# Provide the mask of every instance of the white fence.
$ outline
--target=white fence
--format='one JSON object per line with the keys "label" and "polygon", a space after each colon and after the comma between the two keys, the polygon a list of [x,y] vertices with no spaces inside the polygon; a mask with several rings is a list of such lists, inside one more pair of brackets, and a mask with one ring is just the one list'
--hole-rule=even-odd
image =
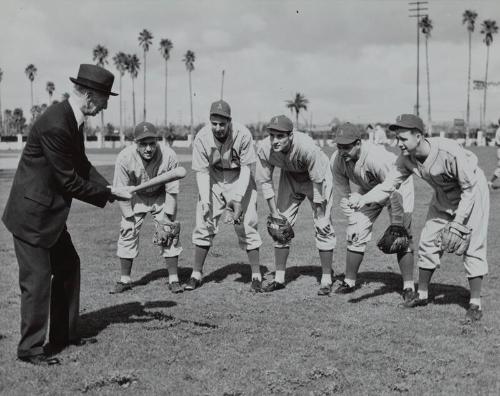
{"label": "white fence", "polygon": [[[96,133],[97,139],[95,140],[85,140],[85,147],[88,148],[103,149],[101,148],[119,149],[131,144],[132,141],[125,140],[123,135],[119,141],[108,141],[104,140],[101,133]],[[0,150],[22,150],[25,144],[23,141],[23,136],[18,133],[16,141],[8,142],[0,142]],[[186,140],[175,140],[171,143],[173,147],[191,147],[191,138],[190,134]]]}

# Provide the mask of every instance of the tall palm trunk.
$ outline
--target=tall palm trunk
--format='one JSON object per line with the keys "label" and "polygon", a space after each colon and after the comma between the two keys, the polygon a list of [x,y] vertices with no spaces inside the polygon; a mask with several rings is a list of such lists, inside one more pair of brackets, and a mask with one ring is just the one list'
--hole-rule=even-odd
{"label": "tall palm trunk", "polygon": [[136,122],[135,103],[135,92],[134,79],[132,79],[132,87],[133,111],[133,125],[135,128]]}
{"label": "tall palm trunk", "polygon": [[143,120],[145,123],[146,119],[146,51],[144,51],[144,56],[143,54],[144,62],[143,77],[144,91],[143,110]]}
{"label": "tall palm trunk", "polygon": [[487,97],[488,77],[489,56],[489,47],[487,44],[487,50],[486,67],[485,71],[484,88],[483,107],[483,123],[486,124],[486,113]]}
{"label": "tall palm trunk", "polygon": [[168,65],[166,61],[165,62],[165,100],[164,107],[165,105],[164,112],[165,116],[164,117],[165,128],[169,127],[168,126],[167,121],[167,90],[168,72]]}
{"label": "tall palm trunk", "polygon": [[428,46],[428,38],[426,37],[425,45],[426,57],[426,65],[427,85],[427,89],[428,109],[428,127],[430,132],[432,133],[432,129],[431,108],[431,101],[430,90],[429,67]]}
{"label": "tall palm trunk", "polygon": [[31,97],[31,106],[30,111],[32,107],[33,109],[33,81],[30,81]]}
{"label": "tall palm trunk", "polygon": [[296,128],[299,129],[298,117],[299,113],[296,109]]}
{"label": "tall palm trunk", "polygon": [[193,106],[192,91],[191,72],[190,70],[189,73],[189,82],[190,102],[190,129],[192,140],[192,144],[194,141],[194,137],[193,118]]}
{"label": "tall palm trunk", "polygon": [[119,100],[120,112],[120,135],[123,134],[123,118],[122,113],[123,109],[122,100],[122,75],[120,72],[119,83],[120,96]]}
{"label": "tall palm trunk", "polygon": [[471,39],[472,33],[469,29],[469,38],[468,59],[468,74],[467,95],[467,106],[466,110],[467,130],[467,137],[470,138],[469,134],[470,128],[469,126],[470,122],[470,92],[471,70]]}

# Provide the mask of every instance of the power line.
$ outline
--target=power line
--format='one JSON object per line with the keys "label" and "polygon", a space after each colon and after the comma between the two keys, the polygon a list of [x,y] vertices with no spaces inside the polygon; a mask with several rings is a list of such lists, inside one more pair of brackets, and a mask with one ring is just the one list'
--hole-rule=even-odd
{"label": "power line", "polygon": [[428,11],[427,4],[428,6],[428,1],[417,1],[415,2],[408,2],[409,6],[410,18],[417,18],[416,22],[417,32],[417,62],[416,85],[416,95],[415,114],[419,117],[419,83],[420,79],[419,72],[419,56],[420,34],[420,25],[419,27],[421,17],[427,16],[429,14],[421,12]]}

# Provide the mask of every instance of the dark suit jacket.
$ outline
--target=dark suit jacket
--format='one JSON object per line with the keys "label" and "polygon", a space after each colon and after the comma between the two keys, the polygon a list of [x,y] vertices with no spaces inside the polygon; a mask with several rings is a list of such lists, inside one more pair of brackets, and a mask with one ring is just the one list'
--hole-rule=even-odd
{"label": "dark suit jacket", "polygon": [[8,230],[17,237],[33,245],[48,248],[54,245],[64,228],[73,197],[96,206],[104,207],[110,196],[110,191],[106,186],[110,184],[101,176],[89,162],[85,153],[83,135],[78,129],[76,118],[67,100],[49,107],[32,126],[16,172],[8,201],[2,219]]}

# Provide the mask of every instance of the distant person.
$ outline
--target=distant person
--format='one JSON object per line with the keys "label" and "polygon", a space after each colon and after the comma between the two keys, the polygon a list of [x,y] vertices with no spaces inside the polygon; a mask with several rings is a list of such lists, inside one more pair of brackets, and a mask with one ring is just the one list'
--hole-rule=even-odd
{"label": "distant person", "polygon": [[192,168],[195,172],[199,195],[196,210],[196,224],[192,236],[192,241],[195,246],[193,270],[185,289],[190,291],[202,286],[202,272],[205,261],[213,240],[219,229],[219,223],[225,210],[233,215],[229,217],[223,216],[223,221],[234,224],[234,230],[238,238],[239,246],[247,252],[252,274],[251,291],[262,292],[262,276],[260,270],[259,248],[263,242],[258,231],[257,202],[257,191],[254,177],[251,173],[251,167],[256,161],[254,142],[250,131],[243,125],[232,120],[231,109],[227,102],[220,100],[211,104],[210,113],[210,124],[202,128],[197,134],[193,143]]}
{"label": "distant person", "polygon": [[386,133],[385,129],[379,124],[376,124],[376,125],[374,129],[374,144],[379,145],[384,145],[389,143]]}
{"label": "distant person", "polygon": [[19,266],[19,281],[21,292],[21,338],[16,352],[20,360],[37,365],[60,364],[59,359],[49,356],[43,349],[50,317],[49,341],[52,351],[57,351],[70,344],[81,345],[86,342],[79,337],[77,329],[79,314],[80,280],[80,260],[66,226],[66,222],[73,198],[101,207],[114,200],[131,200],[131,195],[127,187],[117,188],[109,186],[109,182],[97,172],[88,160],[85,152],[83,130],[84,122],[87,116],[94,116],[107,107],[109,95],[118,95],[110,91],[115,77],[107,70],[94,65],[81,64],[77,78],[69,78],[74,84],[73,93],[69,99],[51,106],[33,124],[22,153],[2,219],[9,231],[13,234],[15,251]]}
{"label": "distant person", "polygon": [[487,182],[483,172],[478,165],[478,158],[471,152],[463,148],[454,139],[425,137],[425,129],[421,118],[411,114],[401,114],[389,128],[396,133],[401,153],[383,183],[379,184],[364,195],[350,197],[351,208],[356,209],[385,200],[413,174],[422,178],[433,188],[434,194],[430,203],[425,223],[420,236],[417,261],[419,269],[418,291],[402,304],[409,308],[428,305],[429,299],[429,285],[434,272],[439,267],[443,253],[454,253],[463,257],[463,262],[470,289],[470,299],[465,318],[470,322],[478,321],[482,318],[481,291],[483,278],[488,273],[487,250],[487,235],[489,211],[489,198]]}
{"label": "distant person", "polygon": [[[122,215],[117,251],[121,267],[121,276],[111,293],[121,293],[132,289],[131,273],[133,261],[137,256],[139,251],[139,234],[147,214],[151,213],[157,231],[166,225],[176,232],[176,242],[165,245],[157,241],[169,275],[168,282],[170,291],[175,294],[184,291],[178,279],[178,259],[182,249],[179,240],[180,224],[176,222],[177,200],[179,189],[179,180],[169,183],[156,186],[136,193],[131,201],[121,202],[120,207]],[[115,163],[114,187],[131,186],[137,186],[163,173],[170,171],[178,166],[177,156],[171,148],[158,144],[158,134],[155,126],[148,122],[141,122],[134,128],[134,144],[128,146],[119,153]]]}
{"label": "distant person", "polygon": [[497,148],[497,166],[494,171],[494,173],[491,179],[488,183],[489,187],[493,189],[497,189],[500,188],[500,186],[494,183],[499,177],[500,179],[500,118],[498,121],[498,127],[496,131],[494,141]]}

